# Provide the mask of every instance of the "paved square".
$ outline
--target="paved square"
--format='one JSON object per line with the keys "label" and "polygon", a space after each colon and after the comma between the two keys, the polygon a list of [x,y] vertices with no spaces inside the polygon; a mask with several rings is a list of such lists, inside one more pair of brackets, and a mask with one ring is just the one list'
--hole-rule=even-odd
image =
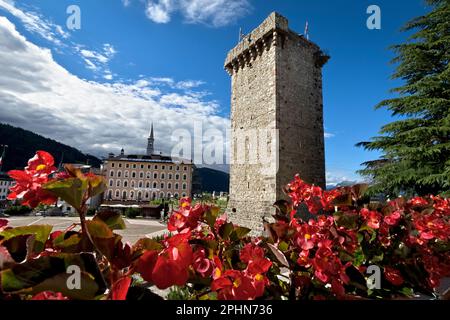
{"label": "paved square", "polygon": [[[133,244],[139,239],[145,237],[151,237],[159,234],[163,234],[166,229],[166,225],[162,224],[157,220],[143,219],[124,219],[126,226],[126,230],[115,230],[114,232],[123,236],[124,242],[129,242]],[[5,218],[9,221],[9,225],[13,227],[36,225],[53,225],[53,231],[64,230],[74,223],[79,223],[79,218],[75,217],[37,217],[34,216],[30,217],[15,217]]]}

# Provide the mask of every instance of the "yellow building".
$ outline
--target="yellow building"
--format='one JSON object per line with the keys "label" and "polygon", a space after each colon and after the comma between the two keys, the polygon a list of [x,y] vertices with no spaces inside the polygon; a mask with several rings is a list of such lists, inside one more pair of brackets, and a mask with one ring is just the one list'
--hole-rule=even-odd
{"label": "yellow building", "polygon": [[107,184],[107,189],[104,196],[104,200],[111,203],[147,202],[158,199],[164,199],[177,198],[191,196],[192,192],[192,179],[194,167],[190,160],[175,158],[160,154],[154,154],[153,146],[154,142],[153,129],[153,124],[151,133],[148,139],[147,154],[143,155],[125,155],[123,148],[120,155],[116,156],[111,153],[108,158],[104,163],[103,168]]}

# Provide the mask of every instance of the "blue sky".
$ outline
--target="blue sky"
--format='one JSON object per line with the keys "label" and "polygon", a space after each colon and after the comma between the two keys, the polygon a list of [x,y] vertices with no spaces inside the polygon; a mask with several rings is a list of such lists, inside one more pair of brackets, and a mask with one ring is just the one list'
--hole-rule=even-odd
{"label": "blue sky", "polygon": [[[398,30],[411,18],[424,14],[427,10],[423,0],[405,0],[401,1],[327,0],[306,1],[292,0],[155,0],[151,1],[137,0],[40,0],[0,0],[0,57],[4,62],[0,68],[0,121],[23,127],[100,156],[117,151],[123,146],[132,153],[144,148],[151,120],[156,124],[157,147],[164,151],[169,149],[170,131],[179,128],[189,129],[189,122],[194,119],[203,121],[205,128],[226,128],[229,123],[230,78],[222,68],[227,51],[237,44],[240,28],[247,33],[257,26],[274,10],[289,18],[290,28],[300,33],[304,31],[305,21],[309,22],[310,39],[329,52],[332,58],[324,68],[324,116],[327,135],[326,142],[327,173],[329,182],[360,179],[355,173],[363,162],[377,157],[378,153],[370,153],[355,147],[356,143],[376,135],[382,125],[392,120],[387,111],[373,109],[377,103],[390,96],[389,90],[400,83],[389,79],[395,67],[388,62],[394,57],[388,46],[404,41],[407,35]],[[381,8],[382,30],[370,30],[366,27],[367,7],[374,4]],[[69,5],[78,5],[81,10],[81,30],[68,30],[66,9]],[[23,113],[32,113],[32,117],[25,117]]]}

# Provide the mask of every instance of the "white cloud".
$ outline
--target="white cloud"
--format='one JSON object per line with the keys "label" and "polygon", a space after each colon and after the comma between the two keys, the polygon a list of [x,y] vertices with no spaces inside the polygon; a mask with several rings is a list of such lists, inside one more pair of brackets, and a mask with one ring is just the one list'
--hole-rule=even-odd
{"label": "white cloud", "polygon": [[224,26],[232,23],[249,13],[251,6],[248,0],[147,0],[146,5],[146,13],[149,19],[157,23],[166,23],[170,22],[172,14],[176,12],[180,12],[188,23],[198,24],[198,23],[210,25],[217,27]]}
{"label": "white cloud", "polygon": [[167,23],[171,20],[170,16],[171,14],[174,9],[175,1],[171,0],[159,0],[157,3],[152,1],[148,1],[146,8],[146,14],[148,18],[157,23]]}
{"label": "white cloud", "polygon": [[327,132],[325,132],[324,135],[325,138],[331,138],[335,137],[335,134]]}
{"label": "white cloud", "polygon": [[26,12],[17,8],[14,1],[8,0],[0,0],[0,9],[5,10],[18,19],[22,22],[24,26],[29,32],[37,34],[48,41],[49,41],[58,46],[62,46],[63,42],[58,38],[61,37],[65,39],[69,38],[70,34],[62,29],[59,25],[55,24],[49,20],[45,19],[38,13],[29,11],[30,12]]}
{"label": "white cloud", "polygon": [[106,79],[111,80],[113,76],[107,64],[116,56],[117,51],[112,44],[106,43],[102,45],[101,49],[97,50],[90,49],[85,46],[69,40],[71,34],[61,26],[56,24],[45,18],[40,14],[36,12],[28,11],[18,8],[13,0],[0,0],[0,8],[8,12],[20,21],[28,32],[38,35],[52,44],[57,52],[61,53],[60,47],[79,56],[82,60],[87,68]]}
{"label": "white cloud", "polygon": [[[191,132],[194,120],[202,122],[205,130],[215,128],[225,132],[229,125],[229,119],[217,115],[218,102],[205,99],[203,94],[157,86],[150,77],[131,82],[108,82],[104,83],[83,80],[72,74],[54,61],[51,51],[37,46],[29,41],[15,29],[14,25],[6,17],[0,17],[0,84],[0,121],[24,128],[73,146],[90,153],[101,156],[111,152],[118,152],[123,146],[127,153],[143,152],[146,146],[146,140],[151,122],[155,122],[156,148],[164,152],[170,152],[174,142],[170,139],[174,129],[185,129]],[[178,82],[170,78],[164,79],[175,86]]]}

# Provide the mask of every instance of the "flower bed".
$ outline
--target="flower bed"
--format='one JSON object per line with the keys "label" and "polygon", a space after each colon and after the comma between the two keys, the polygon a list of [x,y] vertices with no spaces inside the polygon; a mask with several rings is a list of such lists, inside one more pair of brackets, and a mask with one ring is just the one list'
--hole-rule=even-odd
{"label": "flower bed", "polygon": [[[100,212],[91,220],[86,220],[87,200],[105,190],[104,178],[93,175],[85,175],[75,168],[67,166],[65,172],[57,174],[52,155],[40,150],[23,171],[13,171],[9,174],[18,182],[10,194],[9,199],[22,199],[22,204],[34,207],[41,203],[52,204],[60,197],[75,208],[80,216],[80,222],[63,231],[52,232],[52,226],[8,227],[8,220],[0,220],[0,299],[108,299],[121,300],[151,293],[147,288],[155,284],[160,290],[178,286],[184,299],[216,300],[281,299],[376,299],[411,298],[418,292],[439,299],[435,291],[443,277],[450,277],[450,200],[435,196],[407,200],[399,198],[384,204],[368,202],[363,196],[365,185],[360,185],[328,191],[307,184],[297,176],[285,189],[290,201],[281,200],[274,204],[277,209],[274,223],[266,223],[266,236],[248,237],[251,230],[228,222],[226,217],[218,208],[202,204],[192,205],[189,199],[181,199],[179,208],[169,219],[168,228],[173,234],[160,239],[142,239],[131,245],[126,243],[113,231],[126,227],[121,216],[113,212]],[[307,222],[301,219],[298,213],[302,207],[315,217]],[[67,271],[74,266],[80,269],[79,274]],[[75,289],[78,280],[80,289]]]}

